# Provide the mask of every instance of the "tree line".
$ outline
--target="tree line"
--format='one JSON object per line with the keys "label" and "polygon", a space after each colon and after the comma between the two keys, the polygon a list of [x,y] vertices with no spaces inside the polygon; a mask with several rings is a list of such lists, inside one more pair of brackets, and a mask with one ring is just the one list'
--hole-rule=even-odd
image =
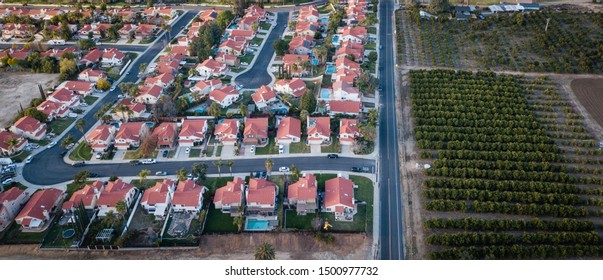
{"label": "tree line", "polygon": [[547,231],[571,231],[575,232],[590,231],[594,230],[594,226],[592,222],[573,219],[552,220],[530,219],[532,220],[514,219],[483,219],[468,217],[467,218],[455,219],[433,218],[424,221],[423,225],[429,229],[455,229],[475,231],[530,231],[534,230]]}

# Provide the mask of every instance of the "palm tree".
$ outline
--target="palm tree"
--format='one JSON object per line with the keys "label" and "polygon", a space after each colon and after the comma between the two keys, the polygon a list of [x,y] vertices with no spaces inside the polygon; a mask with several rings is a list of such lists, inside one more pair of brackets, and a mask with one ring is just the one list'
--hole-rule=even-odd
{"label": "palm tree", "polygon": [[300,113],[300,118],[302,123],[305,123],[309,114],[307,110],[301,110]]}
{"label": "palm tree", "polygon": [[178,181],[183,181],[187,179],[187,170],[184,168],[182,168],[177,171],[177,177]]}
{"label": "palm tree", "polygon": [[192,167],[191,173],[192,173],[197,177],[198,177],[197,183],[200,184],[205,180],[206,176],[207,165],[203,163],[194,163]]}
{"label": "palm tree", "polygon": [[102,220],[102,223],[101,223],[104,228],[111,228],[118,220],[118,218],[113,211],[109,211],[106,215]]}
{"label": "palm tree", "polygon": [[147,169],[142,169],[138,175],[140,177],[139,181],[142,187],[144,188],[144,181],[146,180],[147,176],[151,174],[151,171]]}
{"label": "palm tree", "polygon": [[144,71],[145,71],[147,67],[147,63],[142,63],[139,67],[139,72],[144,73]]}
{"label": "palm tree", "polygon": [[273,246],[268,243],[264,243],[262,244],[256,248],[254,256],[256,261],[257,260],[274,260],[275,258],[275,250]]}
{"label": "palm tree", "polygon": [[273,163],[272,159],[268,158],[269,159],[266,159],[265,163],[265,167],[267,171],[268,176],[270,176],[271,172],[271,170],[273,166],[274,163]]}
{"label": "palm tree", "polygon": [[127,210],[127,206],[124,200],[121,200],[116,203],[116,209],[118,213],[121,217],[125,217],[124,216]]}
{"label": "palm tree", "polygon": [[234,161],[232,160],[228,160],[226,164],[229,168],[231,175],[232,176],[233,176],[232,169],[233,164],[234,166]]}
{"label": "palm tree", "polygon": [[219,105],[215,102],[213,102],[208,109],[209,116],[210,115],[215,117],[219,116],[221,109]]}
{"label": "palm tree", "polygon": [[11,150],[20,143],[20,142],[19,138],[15,137],[10,137],[12,138],[7,139],[5,143],[8,145],[8,150]]}
{"label": "palm tree", "polygon": [[[61,147],[65,148],[70,145],[70,144],[74,142],[74,136],[72,134],[68,134],[62,141],[60,145]],[[9,143],[9,147],[10,149],[10,145]]]}
{"label": "palm tree", "polygon": [[290,95],[288,94],[284,94],[281,96],[281,100],[284,101],[282,102],[287,104],[290,105],[289,101],[290,97]]}
{"label": "palm tree", "polygon": [[82,134],[84,130],[85,123],[84,119],[78,119],[78,120],[75,125],[76,129],[77,128]]}
{"label": "palm tree", "polygon": [[200,96],[199,92],[195,91],[191,91],[190,93],[190,97],[197,102],[198,102],[201,96]]}
{"label": "palm tree", "polygon": [[101,117],[103,123],[108,123],[112,120],[112,116],[110,115],[103,115],[102,118]]}
{"label": "palm tree", "polygon": [[[129,107],[121,103],[115,107],[115,111],[121,113],[122,119],[129,120],[129,119],[133,113],[132,109]],[[127,119],[126,117],[127,114]]]}
{"label": "palm tree", "polygon": [[248,113],[248,109],[247,105],[243,104],[240,104],[238,107],[238,108],[240,112],[243,117],[246,117]]}
{"label": "palm tree", "polygon": [[221,160],[217,160],[213,162],[214,166],[216,166],[218,170],[219,174],[219,177],[221,177],[221,168],[223,164]]}
{"label": "palm tree", "polygon": [[242,205],[239,209],[240,214],[234,217],[233,220],[233,225],[236,225],[238,229],[238,232],[241,232],[242,230],[245,218],[245,216],[243,216],[243,212]]}
{"label": "palm tree", "polygon": [[291,175],[293,180],[298,180],[301,176],[301,170],[299,168],[292,164],[290,167],[290,169]]}

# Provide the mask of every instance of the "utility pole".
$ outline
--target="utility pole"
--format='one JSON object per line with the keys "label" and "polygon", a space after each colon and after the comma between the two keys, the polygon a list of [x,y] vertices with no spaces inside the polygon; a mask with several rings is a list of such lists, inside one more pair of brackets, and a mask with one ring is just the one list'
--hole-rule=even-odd
{"label": "utility pole", "polygon": [[550,20],[550,18],[547,18],[545,29],[545,34],[547,32]]}

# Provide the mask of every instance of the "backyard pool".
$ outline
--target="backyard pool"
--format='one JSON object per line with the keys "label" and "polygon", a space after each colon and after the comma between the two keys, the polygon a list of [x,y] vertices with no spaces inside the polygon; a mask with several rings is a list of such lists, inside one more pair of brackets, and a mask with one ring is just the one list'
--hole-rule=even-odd
{"label": "backyard pool", "polygon": [[320,93],[320,99],[330,99],[331,93],[332,90],[330,89],[325,88],[321,88]]}
{"label": "backyard pool", "polygon": [[154,124],[153,122],[148,122],[145,124],[151,128],[155,125]]}
{"label": "backyard pool", "polygon": [[318,59],[312,59],[312,63],[311,61],[312,65],[318,65],[319,61]]}
{"label": "backyard pool", "polygon": [[325,18],[320,18],[320,23],[323,25],[328,25],[329,18],[327,17],[323,17]]}
{"label": "backyard pool", "polygon": [[333,36],[332,40],[332,44],[335,45],[339,45],[339,36]]}
{"label": "backyard pool", "polygon": [[328,65],[327,64],[325,74],[332,74],[336,72],[337,70],[336,71],[336,66],[332,64]]}
{"label": "backyard pool", "polygon": [[269,221],[265,220],[249,219],[247,219],[246,223],[245,230],[250,231],[257,231],[270,230]]}
{"label": "backyard pool", "polygon": [[231,24],[230,27],[229,25],[227,29],[233,30],[234,29],[238,29],[238,24],[236,23]]}

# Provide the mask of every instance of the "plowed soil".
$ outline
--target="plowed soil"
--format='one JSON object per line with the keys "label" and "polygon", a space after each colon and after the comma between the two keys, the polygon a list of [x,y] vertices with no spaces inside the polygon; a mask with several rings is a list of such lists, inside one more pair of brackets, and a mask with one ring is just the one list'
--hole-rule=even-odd
{"label": "plowed soil", "polygon": [[586,109],[591,116],[599,125],[603,127],[603,110],[600,108],[603,108],[603,79],[587,78],[583,78],[579,79],[574,79],[571,83],[571,88],[574,93],[577,97],[582,106]]}

